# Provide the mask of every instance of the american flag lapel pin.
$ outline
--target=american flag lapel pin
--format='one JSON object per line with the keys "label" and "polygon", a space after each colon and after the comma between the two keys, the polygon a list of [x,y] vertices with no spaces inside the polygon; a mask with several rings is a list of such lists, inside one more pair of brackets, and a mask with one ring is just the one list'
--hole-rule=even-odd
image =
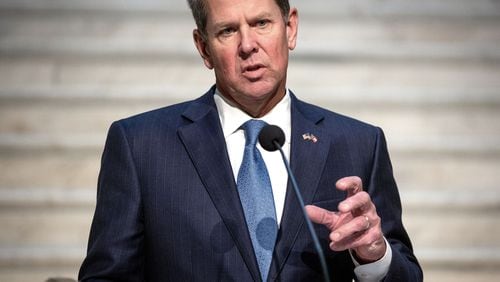
{"label": "american flag lapel pin", "polygon": [[302,135],[303,139],[303,140],[308,141],[313,141],[311,142],[316,143],[318,140],[318,138],[314,135],[310,133],[305,133]]}

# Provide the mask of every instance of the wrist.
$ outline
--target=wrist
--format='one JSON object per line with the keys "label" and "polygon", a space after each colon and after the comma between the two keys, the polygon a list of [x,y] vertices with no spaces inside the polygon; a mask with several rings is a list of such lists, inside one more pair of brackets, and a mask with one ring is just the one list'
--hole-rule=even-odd
{"label": "wrist", "polygon": [[357,261],[361,264],[367,264],[375,262],[381,259],[385,255],[387,246],[386,242],[383,238],[367,246],[365,246],[353,249],[351,253]]}

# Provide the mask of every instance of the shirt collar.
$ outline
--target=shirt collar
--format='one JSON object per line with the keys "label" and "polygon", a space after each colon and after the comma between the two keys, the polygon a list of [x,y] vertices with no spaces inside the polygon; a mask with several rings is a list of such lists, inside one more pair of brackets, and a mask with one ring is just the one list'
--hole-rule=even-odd
{"label": "shirt collar", "polygon": [[[223,130],[224,136],[226,138],[238,131],[238,130],[243,123],[254,118],[249,115],[237,107],[229,103],[220,93],[216,88],[214,98]],[[289,143],[291,133],[291,112],[290,108],[291,101],[289,91],[287,88],[285,95],[275,107],[268,113],[264,116],[258,119],[264,121],[269,124],[277,125],[284,130],[286,142]]]}

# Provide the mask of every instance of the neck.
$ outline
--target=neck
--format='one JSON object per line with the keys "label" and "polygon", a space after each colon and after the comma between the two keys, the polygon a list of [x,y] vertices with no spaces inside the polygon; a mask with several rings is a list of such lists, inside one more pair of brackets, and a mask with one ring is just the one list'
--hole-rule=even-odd
{"label": "neck", "polygon": [[225,93],[219,88],[220,93],[227,102],[232,105],[237,107],[249,115],[254,118],[260,118],[264,116],[268,113],[282,100],[286,93],[286,90],[284,89],[278,91],[274,94],[269,96],[269,98],[260,100],[258,99],[241,99],[237,100],[232,96]]}

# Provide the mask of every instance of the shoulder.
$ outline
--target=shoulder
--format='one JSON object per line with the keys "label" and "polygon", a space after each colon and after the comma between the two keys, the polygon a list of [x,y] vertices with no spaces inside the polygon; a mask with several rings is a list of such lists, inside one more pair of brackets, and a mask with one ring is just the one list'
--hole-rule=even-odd
{"label": "shoulder", "polygon": [[194,118],[198,116],[202,116],[215,109],[215,105],[213,101],[213,92],[211,88],[207,93],[196,99],[163,107],[124,118],[114,122],[112,126],[121,126],[128,134],[140,134],[146,131],[169,132],[178,128],[190,122]]}
{"label": "shoulder", "polygon": [[359,138],[372,138],[376,137],[382,133],[381,128],[377,126],[350,116],[344,115],[322,107],[305,102],[295,98],[294,101],[297,110],[301,112],[304,116],[309,117],[316,121],[317,124],[332,135],[337,136],[339,135],[349,137],[349,136]]}
{"label": "shoulder", "polygon": [[165,126],[169,124],[177,124],[181,118],[182,114],[191,103],[194,103],[190,101],[164,107],[133,115],[134,116],[127,117],[114,122],[116,124],[120,124],[124,128],[128,130],[134,131],[139,130],[144,128],[160,126]]}

